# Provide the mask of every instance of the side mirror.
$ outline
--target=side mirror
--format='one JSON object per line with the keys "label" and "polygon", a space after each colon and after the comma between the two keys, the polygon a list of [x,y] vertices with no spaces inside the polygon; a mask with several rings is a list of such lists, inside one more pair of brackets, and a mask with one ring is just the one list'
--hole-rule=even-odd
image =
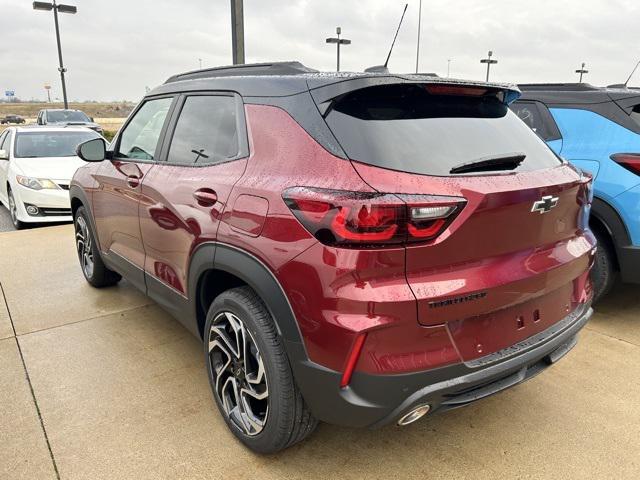
{"label": "side mirror", "polygon": [[93,117],[89,117],[91,122],[94,122],[95,124],[95,121]]}
{"label": "side mirror", "polygon": [[7,160],[9,159],[8,152],[5,150],[0,150],[0,160]]}
{"label": "side mirror", "polygon": [[96,138],[82,143],[77,147],[76,152],[79,158],[88,162],[99,162],[105,160],[106,156],[106,144],[103,138]]}

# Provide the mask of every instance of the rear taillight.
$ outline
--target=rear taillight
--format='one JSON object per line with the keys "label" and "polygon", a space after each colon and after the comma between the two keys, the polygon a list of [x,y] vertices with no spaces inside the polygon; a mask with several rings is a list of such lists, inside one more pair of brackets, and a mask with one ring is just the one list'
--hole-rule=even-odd
{"label": "rear taillight", "polygon": [[300,187],[286,189],[282,196],[286,203],[303,226],[321,242],[327,245],[346,247],[374,247],[431,241],[441,234],[460,211],[466,202],[464,198],[422,195],[401,195],[372,192],[356,192]]}
{"label": "rear taillight", "polygon": [[610,158],[624,168],[636,174],[640,175],[640,153],[617,153],[610,156]]}

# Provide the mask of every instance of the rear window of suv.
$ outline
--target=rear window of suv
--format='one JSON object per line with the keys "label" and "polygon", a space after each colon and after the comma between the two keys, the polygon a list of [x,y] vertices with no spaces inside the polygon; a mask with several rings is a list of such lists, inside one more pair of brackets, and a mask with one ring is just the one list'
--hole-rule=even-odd
{"label": "rear window of suv", "polygon": [[483,95],[430,94],[427,86],[420,84],[398,85],[369,87],[351,92],[335,99],[326,117],[326,122],[350,159],[373,165],[395,170],[428,175],[448,176],[454,167],[483,158],[519,153],[526,154],[525,160],[512,171],[529,171],[557,166],[560,161],[539,137],[531,131],[499,98],[500,93],[487,92]]}

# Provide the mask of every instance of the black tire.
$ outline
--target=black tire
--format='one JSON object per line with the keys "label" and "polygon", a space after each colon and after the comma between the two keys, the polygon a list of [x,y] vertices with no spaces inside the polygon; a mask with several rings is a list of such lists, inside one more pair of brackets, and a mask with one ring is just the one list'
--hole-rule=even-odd
{"label": "black tire", "polygon": [[[275,453],[303,440],[313,432],[318,423],[309,410],[295,382],[286,353],[283,347],[270,314],[257,294],[248,286],[231,289],[219,295],[209,308],[204,333],[204,347],[206,367],[213,395],[219,410],[232,433],[247,447],[257,453]],[[242,401],[234,402],[242,405],[242,409],[231,408],[234,396],[227,396],[232,400],[225,406],[222,398],[229,393],[247,392],[248,388],[260,394],[267,394],[266,400],[256,400],[251,394],[251,405],[246,410]],[[229,317],[242,323],[238,330],[234,329],[236,346],[235,350],[241,352],[239,338],[248,339],[242,341],[243,347],[242,359],[232,355],[231,344],[223,342],[225,332],[232,332],[227,328]],[[259,430],[242,419],[242,415],[255,414],[254,410],[258,413],[252,417],[262,423]],[[241,388],[230,391],[233,387],[230,377],[235,378]],[[260,376],[260,361],[263,365],[264,375]],[[254,386],[249,385],[250,375],[254,380]],[[225,356],[225,345],[229,346]],[[264,377],[264,382],[256,382]],[[238,331],[243,333],[238,337]],[[229,383],[229,388],[224,388]]]}
{"label": "black tire", "polygon": [[108,287],[116,284],[121,280],[121,276],[117,273],[107,268],[103,262],[92,231],[91,226],[84,207],[79,207],[75,213],[74,218],[75,239],[78,256],[82,272],[88,283],[97,288]]}
{"label": "black tire", "polygon": [[16,230],[20,230],[25,228],[26,224],[17,219],[17,205],[14,198],[10,187],[7,187],[8,201],[8,208],[13,225]]}
{"label": "black tire", "polygon": [[615,253],[614,247],[609,237],[601,232],[594,230],[597,241],[597,248],[594,265],[591,271],[591,277],[594,289],[594,298],[593,303],[597,302],[611,291],[618,275]]}

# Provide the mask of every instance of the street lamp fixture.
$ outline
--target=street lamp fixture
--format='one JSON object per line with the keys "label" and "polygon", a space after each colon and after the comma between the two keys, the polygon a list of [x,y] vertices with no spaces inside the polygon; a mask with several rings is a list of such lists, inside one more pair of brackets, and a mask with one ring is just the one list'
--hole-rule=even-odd
{"label": "street lamp fixture", "polygon": [[337,71],[340,72],[340,45],[347,45],[351,44],[351,40],[345,39],[340,39],[341,31],[341,27],[337,27],[336,30],[337,37],[326,38],[326,43],[331,44],[337,44]]}
{"label": "street lamp fixture", "polygon": [[582,61],[581,68],[576,70],[575,73],[579,73],[580,77],[579,78],[579,83],[582,83],[583,77],[584,74],[589,73],[589,71],[585,69],[586,63]]}
{"label": "street lamp fixture", "polygon": [[68,102],[66,89],[65,76],[66,69],[63,64],[62,52],[59,29],[58,13],[65,13],[74,14],[78,12],[76,6],[61,4],[56,4],[55,0],[51,2],[47,2],[33,1],[33,10],[49,11],[53,10],[56,36],[59,62],[59,66],[58,71],[60,72],[63,94],[64,104],[64,108],[68,109]]}
{"label": "street lamp fixture", "polygon": [[494,52],[490,50],[486,59],[482,59],[481,58],[480,63],[487,64],[486,80],[488,83],[489,79],[490,71],[490,67],[492,64],[496,64],[499,62],[496,60],[491,58]]}

